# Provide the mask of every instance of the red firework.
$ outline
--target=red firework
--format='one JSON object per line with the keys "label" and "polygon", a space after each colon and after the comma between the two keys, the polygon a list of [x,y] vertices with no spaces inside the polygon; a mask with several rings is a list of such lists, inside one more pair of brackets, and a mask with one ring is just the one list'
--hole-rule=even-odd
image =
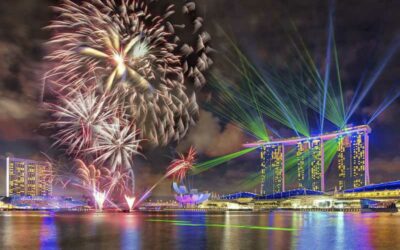
{"label": "red firework", "polygon": [[178,159],[173,160],[167,169],[166,177],[171,177],[175,180],[173,181],[181,182],[185,177],[187,173],[190,169],[192,169],[195,159],[196,155],[196,150],[192,147],[191,146],[186,156],[183,154],[179,154],[180,158]]}

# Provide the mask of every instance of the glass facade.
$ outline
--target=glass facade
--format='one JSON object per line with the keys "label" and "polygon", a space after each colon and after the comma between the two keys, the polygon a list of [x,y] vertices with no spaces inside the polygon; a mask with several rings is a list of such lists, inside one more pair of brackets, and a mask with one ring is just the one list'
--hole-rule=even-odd
{"label": "glass facade", "polygon": [[339,177],[338,186],[339,190],[351,189],[367,185],[370,183],[366,177],[368,169],[367,154],[368,154],[367,147],[367,140],[368,134],[364,131],[360,131],[344,136],[338,136],[338,155],[337,153],[338,177]]}
{"label": "glass facade", "polygon": [[299,189],[302,189],[307,187],[307,186],[306,179],[307,181],[306,175],[306,171],[308,167],[306,165],[306,159],[307,159],[305,155],[308,149],[304,143],[305,142],[298,142],[297,145],[296,157],[297,159],[297,173],[298,185]]}
{"label": "glass facade", "polygon": [[323,145],[321,140],[312,140],[310,146],[310,158],[311,162],[310,171],[310,176],[311,184],[309,189],[313,190],[314,191],[322,191],[323,189],[323,180],[322,176],[323,168]]}
{"label": "glass facade", "polygon": [[351,180],[353,187],[351,188],[355,188],[360,187],[366,185],[365,180],[365,139],[366,133],[364,132],[359,132],[351,135],[351,166],[352,164]]}
{"label": "glass facade", "polygon": [[323,180],[322,176],[323,160],[323,145],[321,140],[314,140],[310,141],[306,140],[297,143],[297,149],[296,153],[297,163],[297,171],[298,189],[305,189],[317,191],[323,191]]}
{"label": "glass facade", "polygon": [[271,194],[284,191],[284,148],[282,144],[274,144],[272,145],[266,145],[261,148],[261,154],[262,160],[261,164],[263,177],[262,186],[262,194]]}

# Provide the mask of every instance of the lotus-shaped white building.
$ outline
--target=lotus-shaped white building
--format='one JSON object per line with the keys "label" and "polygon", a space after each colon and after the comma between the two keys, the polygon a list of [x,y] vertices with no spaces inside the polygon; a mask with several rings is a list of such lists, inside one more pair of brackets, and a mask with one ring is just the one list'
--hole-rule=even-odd
{"label": "lotus-shaped white building", "polygon": [[191,189],[189,192],[185,185],[179,185],[175,182],[173,182],[172,187],[175,192],[176,192],[175,197],[182,207],[201,204],[201,203],[205,201],[209,198],[211,194],[209,193],[199,193],[197,189]]}

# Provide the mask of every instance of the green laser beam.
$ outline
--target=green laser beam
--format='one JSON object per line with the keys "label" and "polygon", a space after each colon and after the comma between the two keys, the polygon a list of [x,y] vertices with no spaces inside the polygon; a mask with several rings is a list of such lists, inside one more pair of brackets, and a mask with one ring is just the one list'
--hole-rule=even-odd
{"label": "green laser beam", "polygon": [[[291,90],[292,85],[287,85],[282,89],[279,81],[282,77],[277,74],[271,75],[269,71],[264,74],[254,65],[240,49],[229,35],[221,28],[220,28],[230,43],[234,50],[233,55],[225,55],[225,60],[232,70],[230,73],[238,73],[239,78],[243,78],[239,81],[246,84],[238,84],[231,88],[223,78],[214,75],[215,80],[211,82],[218,90],[220,96],[219,105],[214,105],[213,110],[223,106],[219,112],[237,122],[241,123],[242,127],[253,133],[257,132],[257,139],[263,134],[265,138],[266,133],[264,117],[268,117],[292,129],[298,134],[309,136],[307,113],[298,98],[288,98],[288,92],[296,92]],[[250,112],[240,107],[236,106],[246,106],[255,112]],[[247,122],[246,124],[242,122],[244,117]],[[250,113],[250,118],[246,118]],[[252,123],[249,121],[256,121]]]}
{"label": "green laser beam", "polygon": [[191,223],[191,221],[179,220],[175,220],[159,219],[148,219],[145,221],[154,222],[163,222],[178,223]]}
{"label": "green laser beam", "polygon": [[211,168],[219,165],[223,163],[251,152],[255,150],[258,147],[253,147],[255,148],[247,148],[237,152],[215,158],[201,163],[195,164],[193,168],[192,173],[194,175],[198,174],[210,169]]}
{"label": "green laser beam", "polygon": [[284,231],[296,231],[298,230],[294,228],[290,228],[270,227],[261,226],[241,225],[235,225],[215,224],[204,224],[186,223],[175,223],[174,225],[180,226],[184,226],[203,227],[211,227],[230,228],[237,228],[246,229],[261,230],[265,230]]}
{"label": "green laser beam", "polygon": [[250,229],[255,230],[263,230],[284,231],[297,231],[297,229],[295,228],[272,227],[263,226],[243,225],[235,225],[237,224],[231,225],[224,224],[204,223],[193,223],[189,221],[166,220],[157,219],[149,219],[146,221],[153,222],[161,222],[170,223],[177,226],[182,226],[203,227],[209,227],[230,228]]}

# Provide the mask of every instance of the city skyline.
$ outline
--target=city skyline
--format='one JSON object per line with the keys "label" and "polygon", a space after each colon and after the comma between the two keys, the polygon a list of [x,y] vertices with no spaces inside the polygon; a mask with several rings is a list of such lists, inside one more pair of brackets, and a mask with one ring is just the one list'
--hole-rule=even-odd
{"label": "city skyline", "polygon": [[[33,31],[32,39],[25,34],[13,33],[9,36],[2,38],[6,46],[16,40],[17,51],[22,51],[18,48],[30,47],[26,55],[29,63],[23,66],[24,70],[17,73],[19,79],[11,78],[18,82],[18,88],[14,89],[8,84],[4,84],[3,94],[16,97],[16,100],[23,100],[18,103],[7,97],[4,101],[19,113],[4,113],[4,123],[1,136],[3,145],[1,154],[12,153],[19,157],[45,159],[41,152],[51,155],[61,155],[57,150],[49,149],[52,143],[40,129],[37,117],[43,114],[37,109],[31,110],[36,104],[40,91],[30,87],[40,79],[33,74],[33,63],[40,63],[44,53],[42,43],[49,35],[40,28],[46,25],[51,14],[46,2],[41,2],[42,7],[31,8],[26,15],[32,15],[38,11],[43,16],[28,28]],[[356,18],[347,13],[343,4],[339,1],[335,7],[335,27],[339,53],[353,55],[345,61],[343,70],[347,82],[346,95],[350,95],[365,67],[355,63],[359,61],[364,61],[365,55],[354,56],[358,52],[348,53],[351,39],[356,40],[360,45],[359,51],[363,48],[372,48],[371,44],[379,38],[379,24],[383,22],[381,16],[365,14],[377,9],[390,13],[397,3],[392,3],[392,8],[377,3],[361,5],[360,16]],[[188,144],[195,143],[200,153],[200,161],[204,161],[239,150],[243,143],[253,141],[247,135],[219,116],[202,109],[199,122],[177,148],[184,151]],[[374,133],[370,138],[375,148],[370,152],[371,172],[374,176],[370,182],[388,181],[400,177],[394,170],[398,163],[398,145],[392,142],[398,137],[397,129],[390,133],[386,132],[396,127],[397,101],[384,112],[372,126]],[[326,31],[327,27],[325,15],[329,9],[328,5],[323,4],[316,6],[309,2],[304,3],[305,7],[298,7],[298,2],[286,5],[266,2],[261,5],[274,11],[277,16],[270,19],[271,22],[277,24],[281,22],[277,17],[285,15],[284,10],[296,10],[296,12],[291,11],[292,18],[302,32],[302,37],[310,44],[315,55],[323,55],[325,48],[318,48],[325,45]],[[262,29],[277,35],[264,39],[270,39],[264,48],[255,44],[248,54],[252,55],[256,51],[260,51],[260,63],[265,62],[266,52],[273,62],[290,59],[290,55],[272,50],[273,46],[278,47],[282,50],[291,46],[286,40],[284,30],[277,25],[268,28],[260,21],[264,14],[257,10],[251,15],[255,22],[248,29],[234,19],[233,13],[248,17],[247,11],[254,10],[254,6],[248,4],[243,13],[234,6],[232,14],[217,19],[223,24],[227,24],[226,29],[233,25],[238,29],[232,33],[242,32],[248,35],[244,37],[258,37],[260,41],[264,38],[254,30]],[[231,187],[235,186],[250,174],[258,171],[257,153],[251,153],[210,171],[210,176],[206,173],[196,177],[200,188],[204,189],[209,187],[208,179],[218,175],[225,176]],[[171,151],[169,147],[147,151],[149,162],[139,158],[136,164],[141,174],[149,176],[153,183],[160,177],[171,156]],[[381,94],[390,89],[396,74],[392,73],[397,64],[396,56],[386,67],[376,87],[379,91],[373,91],[361,109],[357,112],[358,120],[362,121],[362,114],[378,106]],[[388,14],[385,29],[389,31],[381,38],[382,44],[374,57],[378,59],[384,55],[384,48],[389,46],[392,38],[388,33],[396,33],[398,19]],[[5,9],[4,23],[12,26],[20,23],[12,17],[16,10],[31,3],[18,4],[12,9]],[[224,4],[219,2],[214,4],[206,3],[198,7],[206,10],[210,15],[223,8]],[[209,26],[216,42],[229,46],[213,25],[204,23]],[[275,126],[283,136],[289,137],[295,135],[281,125]],[[214,189],[224,193],[230,190],[214,181],[210,181],[215,185]],[[213,94],[207,90],[201,95],[200,103],[206,103],[209,95]],[[10,72],[8,68],[3,69],[2,79],[10,79]],[[312,26],[318,38],[313,41],[308,28]],[[138,186],[143,189],[152,183],[138,182]],[[371,27],[371,31],[357,28],[363,26]],[[35,79],[35,82],[18,80],[26,78]],[[165,188],[160,188],[160,195],[166,195]],[[22,66],[21,60],[17,58],[14,64]],[[224,143],[229,137],[234,143]],[[354,17],[357,22],[347,22]],[[26,44],[33,39],[36,43]],[[344,23],[351,25],[343,28]],[[220,62],[217,67],[223,69]],[[254,191],[255,186],[247,190]],[[347,34],[352,30],[355,34]],[[247,43],[239,39],[239,43]],[[213,135],[208,136],[204,131]],[[312,16],[311,20],[306,18]]]}

